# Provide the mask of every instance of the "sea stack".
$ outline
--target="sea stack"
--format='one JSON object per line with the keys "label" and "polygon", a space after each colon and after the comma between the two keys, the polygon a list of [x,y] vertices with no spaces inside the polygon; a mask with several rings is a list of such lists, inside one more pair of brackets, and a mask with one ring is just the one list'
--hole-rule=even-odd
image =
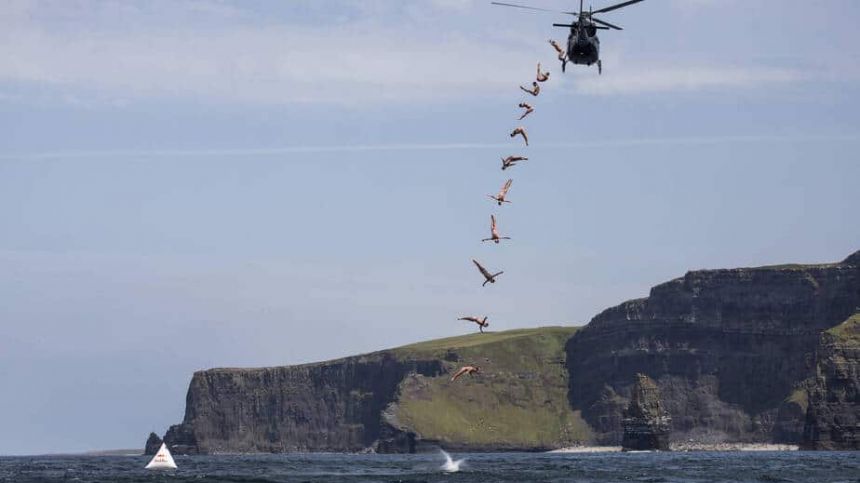
{"label": "sea stack", "polygon": [[163,441],[155,432],[151,432],[146,442],[144,454],[147,455],[155,455],[162,445]]}
{"label": "sea stack", "polygon": [[671,430],[671,419],[661,406],[658,386],[648,376],[637,373],[632,391],[631,400],[622,420],[623,430],[622,446],[624,451],[663,450],[669,450],[669,437]]}

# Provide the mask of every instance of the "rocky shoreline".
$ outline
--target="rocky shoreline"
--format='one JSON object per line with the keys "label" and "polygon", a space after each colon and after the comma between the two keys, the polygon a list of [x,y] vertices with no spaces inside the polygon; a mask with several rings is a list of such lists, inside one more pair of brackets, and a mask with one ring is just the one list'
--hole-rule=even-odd
{"label": "rocky shoreline", "polygon": [[[678,443],[670,443],[668,450],[678,452],[728,452],[751,451],[776,451],[780,452],[789,451],[799,451],[799,445],[756,443],[720,443],[716,444],[708,443],[680,442]],[[620,446],[575,446],[548,451],[548,453],[593,453],[622,452],[623,448]]]}

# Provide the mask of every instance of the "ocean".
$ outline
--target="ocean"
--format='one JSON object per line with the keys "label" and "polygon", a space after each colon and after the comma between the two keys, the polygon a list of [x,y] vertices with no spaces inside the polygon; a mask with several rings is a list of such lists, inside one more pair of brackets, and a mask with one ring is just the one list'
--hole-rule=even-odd
{"label": "ocean", "polygon": [[180,469],[170,471],[150,471],[142,469],[150,458],[142,456],[60,456],[0,457],[0,481],[5,482],[238,482],[447,482],[668,482],[860,482],[860,453],[839,452],[676,452],[672,453],[531,453],[453,454],[455,460],[465,459],[457,473],[445,473],[441,468],[445,461],[443,454],[395,455],[293,454],[279,455],[179,456],[175,458]]}

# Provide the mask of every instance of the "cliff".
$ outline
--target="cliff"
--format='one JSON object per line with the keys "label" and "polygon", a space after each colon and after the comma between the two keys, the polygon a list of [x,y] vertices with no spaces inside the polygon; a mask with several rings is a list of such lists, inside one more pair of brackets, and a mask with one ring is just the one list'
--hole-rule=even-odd
{"label": "cliff", "polygon": [[[454,337],[315,364],[254,369],[213,369],[195,373],[189,386],[183,423],[170,427],[163,439],[175,453],[326,451],[415,452],[434,445],[460,451],[545,450],[583,443],[619,445],[623,440],[626,410],[628,437],[652,432],[659,447],[665,439],[695,443],[750,442],[801,443],[810,448],[857,448],[858,386],[856,322],[849,323],[860,305],[860,251],[840,263],[694,271],[651,289],[648,298],[633,300],[601,312],[585,328],[553,327]],[[450,374],[464,364],[481,366],[481,374],[451,382]],[[671,420],[645,412],[659,392],[659,414],[667,413]],[[633,385],[639,372],[648,378],[651,393]]]}
{"label": "cliff", "polygon": [[860,310],[844,322],[822,334],[816,353],[816,373],[809,392],[808,407],[802,447],[808,449],[841,450],[860,450]]}
{"label": "cliff", "polygon": [[844,321],[860,304],[860,252],[842,262],[822,265],[788,265],[739,269],[691,271],[682,277],[652,288],[648,298],[629,301],[600,313],[567,343],[567,364],[570,375],[569,401],[591,427],[599,444],[618,444],[622,438],[622,412],[630,400],[634,374],[642,372],[657,382],[664,407],[672,417],[673,439],[703,442],[799,442],[804,431],[805,381],[815,375],[815,353],[820,333]]}
{"label": "cliff", "polygon": [[[214,369],[195,373],[189,386],[183,423],[170,428],[164,438],[172,451],[182,454],[244,452],[343,451],[413,452],[428,444],[466,450],[541,450],[563,446],[589,438],[587,427],[566,402],[567,376],[564,364],[564,344],[576,328],[545,328],[470,335],[428,342],[360,356],[307,365],[256,369]],[[450,373],[465,364],[479,365],[482,373],[450,382]]]}

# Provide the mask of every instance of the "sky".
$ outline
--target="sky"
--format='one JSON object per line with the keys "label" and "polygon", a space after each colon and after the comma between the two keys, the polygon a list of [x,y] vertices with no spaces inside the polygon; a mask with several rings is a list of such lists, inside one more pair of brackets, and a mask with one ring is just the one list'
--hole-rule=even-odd
{"label": "sky", "polygon": [[[249,367],[312,362],[475,331],[456,317],[488,314],[492,329],[583,324],[604,308],[647,294],[650,287],[695,269],[838,261],[860,248],[860,161],[860,3],[850,0],[811,3],[789,0],[651,0],[602,16],[626,30],[601,32],[603,71],[574,65],[563,75],[546,40],[567,35],[551,25],[565,15],[526,12],[469,0],[263,1],[8,0],[0,3],[0,383],[0,454],[28,454],[142,447],[147,435],[182,420],[186,388],[194,371],[212,367]],[[524,99],[517,85],[530,83],[538,60],[552,73],[525,124],[532,146],[508,138]],[[483,287],[470,258],[505,272],[495,285]],[[488,235],[490,213],[511,241],[499,246],[479,242]],[[511,205],[499,208],[486,198],[512,177]],[[502,173],[499,157],[524,153],[530,160]],[[574,1],[533,1],[543,8],[570,10]]]}

